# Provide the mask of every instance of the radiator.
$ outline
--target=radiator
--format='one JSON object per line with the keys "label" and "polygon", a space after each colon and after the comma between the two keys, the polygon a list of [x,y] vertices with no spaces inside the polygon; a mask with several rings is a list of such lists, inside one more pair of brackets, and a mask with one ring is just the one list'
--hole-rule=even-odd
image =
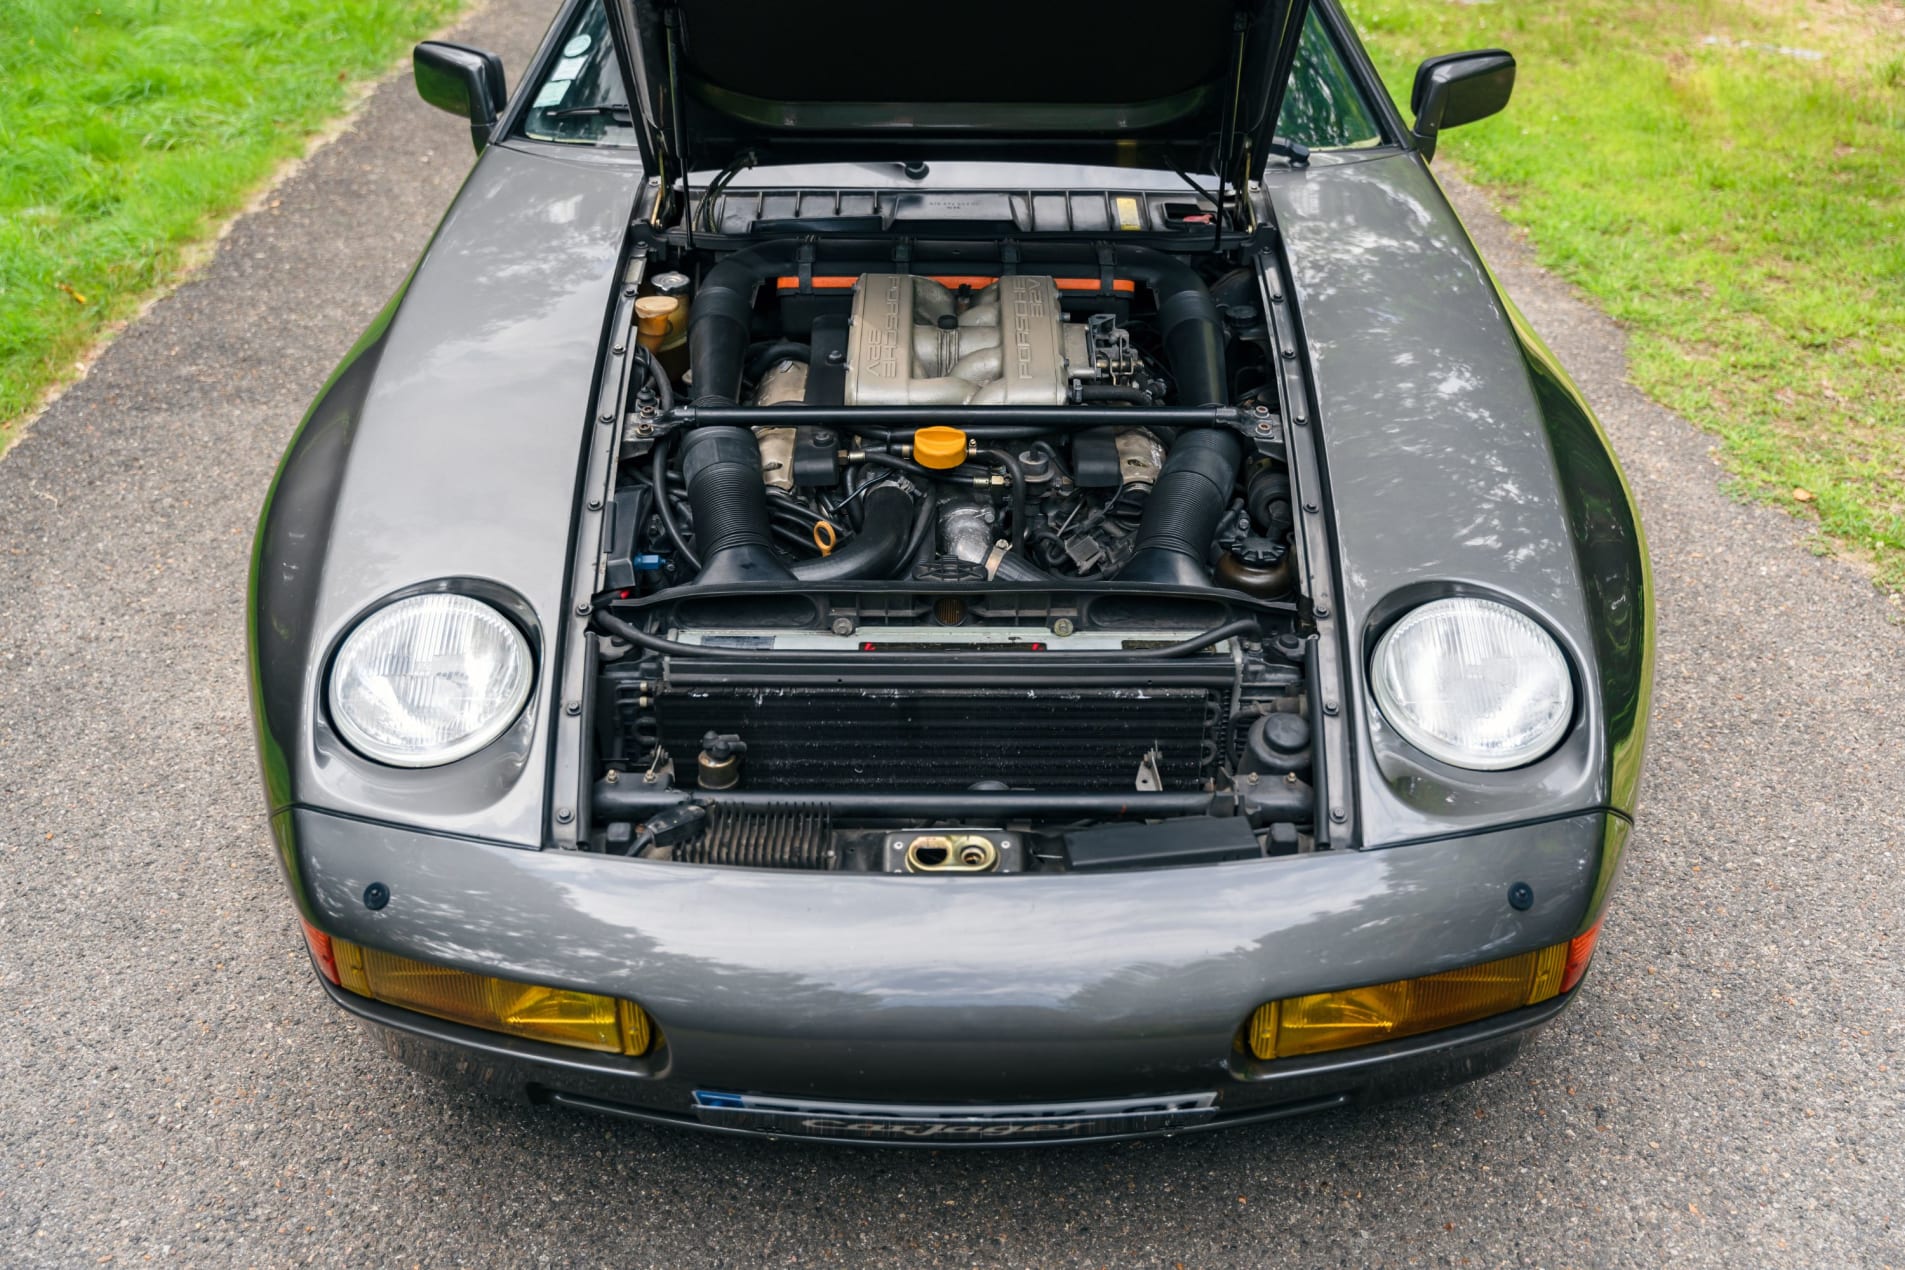
{"label": "radiator", "polygon": [[1227,722],[1224,700],[1209,690],[1189,687],[1156,688],[940,690],[907,688],[697,688],[666,691],[644,708],[629,685],[615,690],[616,746],[624,754],[639,754],[657,735],[681,771],[691,772],[705,732],[738,734],[746,743],[743,784],[756,789],[875,789],[891,787],[953,792],[985,780],[1044,790],[1132,789],[1145,753],[1157,748],[1163,789],[1195,789],[1210,772]]}

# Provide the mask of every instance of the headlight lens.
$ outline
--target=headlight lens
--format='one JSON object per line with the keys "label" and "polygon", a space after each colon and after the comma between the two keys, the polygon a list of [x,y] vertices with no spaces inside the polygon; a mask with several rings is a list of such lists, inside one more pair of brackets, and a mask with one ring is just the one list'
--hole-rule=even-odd
{"label": "headlight lens", "polygon": [[513,623],[492,606],[464,595],[434,594],[396,601],[368,615],[342,643],[330,674],[329,701],[332,720],[350,745],[376,761],[407,767],[437,766],[464,757],[491,743],[511,726],[529,698],[533,673],[527,641]]}
{"label": "headlight lens", "polygon": [[1502,770],[1530,762],[1552,749],[1568,727],[1573,707],[1571,675],[1563,651],[1539,624],[1516,609],[1484,599],[1461,597],[1430,602],[1405,615],[1378,641],[1371,667],[1372,690],[1385,719],[1409,742],[1439,760],[1469,769]]}

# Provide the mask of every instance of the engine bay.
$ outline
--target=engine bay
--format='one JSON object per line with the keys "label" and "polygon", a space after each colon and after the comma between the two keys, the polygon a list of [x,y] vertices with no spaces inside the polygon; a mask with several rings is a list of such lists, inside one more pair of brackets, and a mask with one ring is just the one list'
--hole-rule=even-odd
{"label": "engine bay", "polygon": [[1318,849],[1312,721],[1314,627],[1304,594],[1278,372],[1260,272],[1221,256],[1089,243],[769,242],[719,256],[678,252],[643,269],[633,299],[624,417],[597,565],[588,765],[594,784],[586,846],[609,853],[701,864],[945,875],[1153,867],[1255,858]]}

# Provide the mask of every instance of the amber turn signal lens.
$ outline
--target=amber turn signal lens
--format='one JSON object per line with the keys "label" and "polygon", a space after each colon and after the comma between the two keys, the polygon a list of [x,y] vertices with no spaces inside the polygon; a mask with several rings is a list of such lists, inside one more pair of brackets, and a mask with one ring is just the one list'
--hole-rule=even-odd
{"label": "amber turn signal lens", "polygon": [[1598,919],[1587,931],[1571,940],[1567,946],[1568,954],[1560,989],[1561,993],[1572,990],[1584,975],[1589,965],[1600,930],[1601,923]]}
{"label": "amber turn signal lens", "polygon": [[301,928],[311,954],[320,972],[330,982],[336,985],[340,982],[331,940],[329,936],[300,917]]}
{"label": "amber turn signal lens", "polygon": [[635,1056],[646,1053],[654,1043],[655,1030],[647,1014],[635,1003],[607,996],[495,978],[410,959],[329,937],[330,965],[319,964],[343,988],[361,996],[442,1019],[508,1035],[565,1046]]}
{"label": "amber turn signal lens", "polygon": [[[1584,971],[1598,927],[1575,940],[1522,955],[1419,978],[1291,998],[1264,1004],[1254,1012],[1246,1028],[1248,1048],[1259,1059],[1285,1058],[1378,1043],[1460,1025],[1548,1000],[1573,985]],[[1581,944],[1579,968],[1570,979],[1576,945]]]}

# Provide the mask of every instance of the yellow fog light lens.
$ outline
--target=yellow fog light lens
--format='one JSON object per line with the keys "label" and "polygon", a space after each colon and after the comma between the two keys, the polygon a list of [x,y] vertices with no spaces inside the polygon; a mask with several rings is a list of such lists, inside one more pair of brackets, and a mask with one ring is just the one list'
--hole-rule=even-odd
{"label": "yellow fog light lens", "polygon": [[332,938],[331,943],[340,986],[358,995],[446,1020],[527,1039],[573,1047],[637,1056],[649,1051],[656,1031],[644,1010],[635,1003],[611,997],[490,977],[414,960]]}
{"label": "yellow fog light lens", "polygon": [[1571,945],[1564,943],[1527,954],[1424,977],[1286,999],[1265,1004],[1254,1012],[1246,1028],[1248,1048],[1259,1059],[1292,1057],[1372,1044],[1455,1026],[1544,1001],[1560,993]]}

